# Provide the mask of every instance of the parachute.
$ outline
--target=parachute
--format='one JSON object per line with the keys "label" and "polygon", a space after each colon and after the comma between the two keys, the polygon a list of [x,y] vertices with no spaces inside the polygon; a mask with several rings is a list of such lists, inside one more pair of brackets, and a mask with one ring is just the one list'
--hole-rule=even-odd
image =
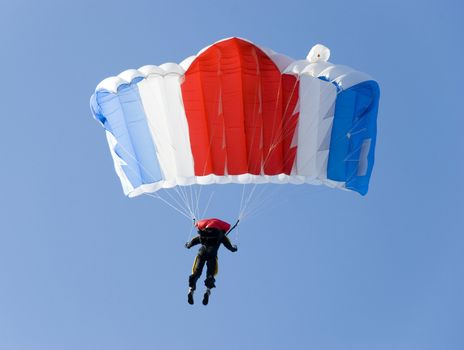
{"label": "parachute", "polygon": [[116,170],[125,194],[132,197],[178,186],[237,183],[242,184],[316,184],[366,194],[374,163],[376,136],[376,123],[379,100],[379,85],[366,74],[348,67],[329,63],[330,49],[318,44],[312,48],[306,59],[296,60],[257,45],[247,40],[233,37],[219,41],[179,63],[166,63],[159,66],[150,65],[124,71],[117,76],[105,79],[99,84],[91,98],[91,109],[94,116],[104,127]]}

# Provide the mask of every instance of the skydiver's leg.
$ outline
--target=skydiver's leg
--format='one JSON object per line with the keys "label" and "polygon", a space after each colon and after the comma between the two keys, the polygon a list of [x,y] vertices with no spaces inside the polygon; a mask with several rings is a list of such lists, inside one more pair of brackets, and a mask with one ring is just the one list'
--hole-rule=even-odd
{"label": "skydiver's leg", "polygon": [[205,264],[206,260],[204,256],[200,254],[196,256],[194,263],[192,267],[192,273],[189,277],[189,287],[193,290],[197,289],[196,288],[196,283],[200,276],[201,276],[203,268]]}
{"label": "skydiver's leg", "polygon": [[205,282],[205,285],[208,289],[215,288],[215,279],[214,277],[217,271],[217,255],[213,257],[209,258],[206,263],[207,263],[207,274]]}
{"label": "skydiver's leg", "polygon": [[216,287],[215,286],[215,280],[214,276],[217,274],[218,268],[218,261],[217,256],[215,256],[207,259],[206,264],[207,262],[207,276],[205,281],[205,285],[207,288],[202,301],[203,305],[207,305],[209,301],[209,297],[211,293],[211,289]]}

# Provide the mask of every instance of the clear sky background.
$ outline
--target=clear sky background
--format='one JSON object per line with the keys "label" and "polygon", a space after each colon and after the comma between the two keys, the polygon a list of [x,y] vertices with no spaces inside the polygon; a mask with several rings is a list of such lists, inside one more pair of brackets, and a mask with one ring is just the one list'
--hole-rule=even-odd
{"label": "clear sky background", "polygon": [[[11,1],[0,2],[1,123],[0,270],[0,350],[257,349],[374,350],[464,350],[464,203],[464,150],[462,92],[464,40],[463,6],[460,1],[152,1]],[[113,167],[102,128],[92,118],[87,102],[99,80],[127,69],[167,62],[178,62],[219,39],[238,35],[296,58],[304,58],[313,44],[322,43],[332,49],[331,62],[353,66],[374,76],[381,86],[378,144],[370,191],[366,198],[353,193],[308,186],[281,186],[273,198],[275,203],[260,215],[252,217],[230,236],[240,247],[235,255],[224,249],[220,252],[220,274],[209,306],[186,304],[187,278],[195,252],[182,247],[189,236],[190,222],[152,197],[125,199]],[[237,186],[223,186],[217,191],[207,214],[234,221],[238,210]]]}

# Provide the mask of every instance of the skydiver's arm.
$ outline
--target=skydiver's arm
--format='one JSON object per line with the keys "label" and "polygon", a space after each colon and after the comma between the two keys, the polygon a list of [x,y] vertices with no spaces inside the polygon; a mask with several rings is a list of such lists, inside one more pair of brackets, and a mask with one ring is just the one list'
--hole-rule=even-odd
{"label": "skydiver's arm", "polygon": [[190,249],[192,247],[200,243],[200,237],[198,236],[196,237],[195,237],[189,242],[188,242],[185,244],[186,248]]}
{"label": "skydiver's arm", "polygon": [[234,244],[233,246],[227,236],[224,236],[222,240],[223,245],[229,250],[232,252],[236,252],[237,250],[237,248]]}

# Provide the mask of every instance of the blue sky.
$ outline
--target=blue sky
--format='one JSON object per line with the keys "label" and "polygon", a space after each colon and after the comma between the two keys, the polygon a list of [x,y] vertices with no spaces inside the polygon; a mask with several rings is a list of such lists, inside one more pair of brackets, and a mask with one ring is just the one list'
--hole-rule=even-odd
{"label": "blue sky", "polygon": [[[193,1],[161,2],[136,0],[128,1],[14,1],[0,3],[0,30],[2,157],[0,213],[0,350],[250,349],[385,350],[455,350],[464,349],[464,317],[463,156],[464,150],[462,101],[463,5],[457,1],[289,1],[285,2]],[[187,276],[195,253],[182,247],[190,232],[189,222],[161,202],[148,197],[125,199],[113,167],[102,128],[92,118],[87,102],[99,80],[140,65],[178,62],[215,41],[228,36],[241,36],[295,58],[304,58],[312,45],[321,42],[332,49],[331,62],[349,65],[374,76],[381,86],[378,145],[370,192],[367,196],[317,187],[280,187],[274,197],[275,206],[246,221],[231,238],[240,246],[237,254],[221,250],[220,274],[209,306],[186,304]],[[218,188],[208,214],[234,220],[237,211],[235,186]]]}

